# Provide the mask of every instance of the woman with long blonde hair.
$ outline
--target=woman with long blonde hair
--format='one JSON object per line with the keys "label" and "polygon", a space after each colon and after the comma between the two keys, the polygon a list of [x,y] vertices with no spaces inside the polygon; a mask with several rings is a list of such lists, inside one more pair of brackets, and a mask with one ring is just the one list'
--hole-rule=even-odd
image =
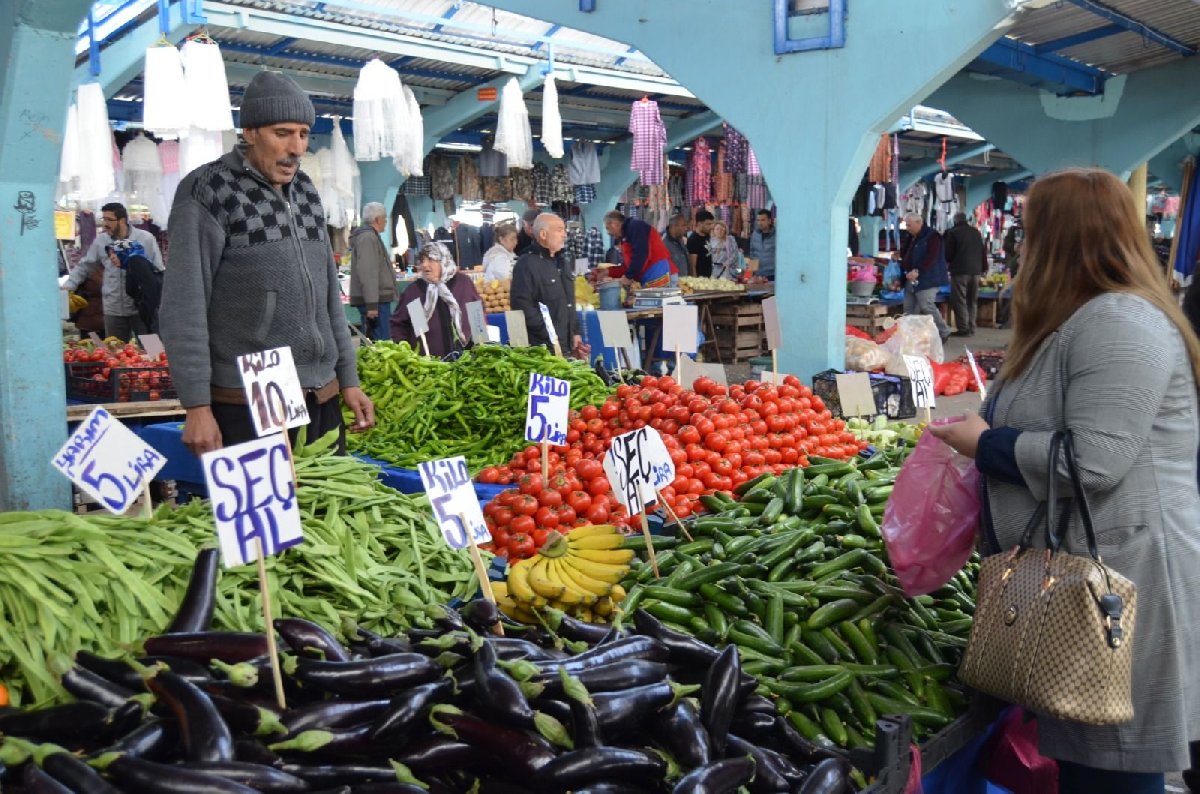
{"label": "woman with long blonde hair", "polygon": [[[1125,184],[1102,169],[1070,169],[1039,178],[1027,197],[1021,271],[1014,283],[1014,333],[1001,374],[981,413],[932,431],[959,451],[974,458],[984,481],[983,538],[987,554],[1014,547],[1046,493],[1050,476],[1058,478],[1062,494],[1070,488],[1063,459],[1050,471],[1050,439],[1058,431],[1071,431],[1080,478],[1089,501],[1104,564],[1133,580],[1137,587],[1136,628],[1133,634],[1133,720],[1120,725],[1094,726],[1039,716],[1039,742],[1042,753],[1060,761],[1060,794],[1161,794],[1166,773],[1189,765],[1188,742],[1200,738],[1200,688],[1193,687],[1195,661],[1200,658],[1200,492],[1197,487],[1197,449],[1200,444],[1197,403],[1200,343],[1174,300],[1145,233],[1143,218]],[[1066,552],[1087,554],[1082,527],[1073,519],[1066,533]],[[1056,664],[1051,653],[1041,663]]]}

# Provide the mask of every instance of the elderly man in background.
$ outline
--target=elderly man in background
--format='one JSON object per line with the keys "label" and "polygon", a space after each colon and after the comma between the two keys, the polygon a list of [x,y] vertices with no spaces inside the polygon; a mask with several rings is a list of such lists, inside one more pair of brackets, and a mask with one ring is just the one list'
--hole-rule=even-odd
{"label": "elderly man in background", "polygon": [[586,359],[591,347],[583,343],[578,327],[575,305],[574,280],[572,269],[566,266],[560,254],[565,245],[566,237],[565,222],[554,213],[544,213],[537,216],[533,224],[534,238],[529,250],[516,261],[513,272],[510,299],[512,309],[523,311],[530,345],[543,345],[553,351],[554,346],[539,304],[546,306],[561,349],[564,354]]}
{"label": "elderly man in background", "polygon": [[379,341],[388,339],[392,306],[396,298],[396,279],[388,253],[381,236],[387,225],[386,209],[382,203],[370,202],[363,208],[363,224],[355,229],[350,236],[351,268],[350,279],[350,302],[358,311],[363,322],[364,333],[368,338]]}
{"label": "elderly man in background", "polygon": [[936,304],[936,297],[939,290],[950,283],[942,238],[936,230],[924,223],[920,215],[908,212],[903,220],[910,237],[901,252],[901,268],[907,281],[904,300],[904,314],[922,314],[932,317],[943,342],[952,334],[944,321]]}

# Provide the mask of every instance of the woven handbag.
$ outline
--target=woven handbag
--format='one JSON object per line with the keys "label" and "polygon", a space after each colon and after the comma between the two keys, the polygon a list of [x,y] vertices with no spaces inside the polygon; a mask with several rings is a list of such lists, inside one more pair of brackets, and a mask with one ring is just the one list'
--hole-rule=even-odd
{"label": "woven handbag", "polygon": [[[1131,694],[1132,644],[1136,612],[1136,588],[1132,581],[1105,566],[1099,555],[1090,509],[1080,479],[1070,433],[1056,433],[1051,442],[1048,497],[1035,513],[1016,548],[984,559],[980,569],[977,607],[969,643],[959,670],[959,679],[975,689],[1053,717],[1093,725],[1120,724],[1134,716]],[[1070,506],[1055,523],[1057,503],[1057,464],[1061,447],[1072,484],[1074,510],[1078,510],[1087,538],[1087,555],[1070,554],[1060,549],[1072,511]],[[1044,522],[1046,549],[1032,548],[1033,532]]]}

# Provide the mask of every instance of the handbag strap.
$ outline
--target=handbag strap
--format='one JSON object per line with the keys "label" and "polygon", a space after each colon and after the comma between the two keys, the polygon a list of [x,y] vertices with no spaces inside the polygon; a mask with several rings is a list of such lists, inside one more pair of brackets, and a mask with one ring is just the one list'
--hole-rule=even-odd
{"label": "handbag strap", "polygon": [[[1085,532],[1088,551],[1093,559],[1100,561],[1098,546],[1090,505],[1083,487],[1074,450],[1072,433],[1069,429],[1063,435],[1063,449],[1074,497],[1074,505],[1078,509]],[[1052,550],[1057,551],[1065,535],[1067,522],[1063,522],[1065,526],[1060,526],[1058,533],[1053,538]]]}
{"label": "handbag strap", "polygon": [[1058,454],[1061,446],[1063,434],[1055,431],[1050,440],[1049,465],[1050,476],[1047,485],[1047,499],[1038,506],[1026,527],[1019,543],[1020,548],[1025,549],[1032,547],[1033,534],[1045,521],[1047,544],[1047,548],[1052,548],[1051,543],[1055,534],[1049,529],[1053,525],[1058,495],[1056,471]]}

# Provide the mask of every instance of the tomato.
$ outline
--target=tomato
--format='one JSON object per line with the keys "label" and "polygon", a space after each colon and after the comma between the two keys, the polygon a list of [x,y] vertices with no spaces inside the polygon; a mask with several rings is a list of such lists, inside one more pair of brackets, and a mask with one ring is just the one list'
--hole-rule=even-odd
{"label": "tomato", "polygon": [[569,494],[566,501],[567,505],[580,514],[585,513],[592,503],[592,497],[585,491],[576,489]]}
{"label": "tomato", "polygon": [[477,478],[479,482],[493,484],[499,482],[500,474],[499,469],[493,466],[489,466],[481,470]]}
{"label": "tomato", "polygon": [[564,505],[556,509],[560,527],[572,526],[578,517],[577,511],[568,505]]}
{"label": "tomato", "polygon": [[686,518],[692,514],[692,510],[688,503],[682,502],[672,506],[676,513],[677,517],[681,519]]}
{"label": "tomato", "polygon": [[606,505],[598,503],[593,503],[586,512],[585,517],[588,522],[592,524],[600,525],[608,523],[610,518],[610,512]]}
{"label": "tomato", "polygon": [[513,519],[508,531],[513,535],[520,533],[531,533],[536,526],[536,521],[532,515],[516,515]]}
{"label": "tomato", "polygon": [[594,478],[603,474],[603,468],[600,462],[592,460],[582,460],[576,467],[576,473],[581,480],[587,482]]}
{"label": "tomato", "polygon": [[580,410],[579,414],[580,418],[586,421],[600,417],[600,411],[595,405],[586,405]]}
{"label": "tomato", "polygon": [[735,468],[730,460],[721,457],[713,467],[713,472],[723,476],[728,476],[732,474]]}
{"label": "tomato", "polygon": [[541,506],[537,511],[534,517],[535,524],[540,528],[549,530],[558,528],[559,522],[559,516],[557,510],[546,506]]}
{"label": "tomato", "polygon": [[549,528],[539,528],[534,529],[530,534],[535,546],[538,548],[544,546],[552,530]]}
{"label": "tomato", "polygon": [[608,420],[616,417],[620,411],[618,404],[614,401],[610,400],[604,403],[600,409],[600,418],[604,420]]}
{"label": "tomato", "polygon": [[702,437],[698,429],[693,425],[687,424],[680,427],[677,437],[681,444],[698,444]]}
{"label": "tomato", "polygon": [[511,556],[515,556],[521,558],[532,556],[536,551],[536,547],[533,539],[531,535],[523,532],[514,532],[509,540],[508,547]]}
{"label": "tomato", "polygon": [[537,498],[530,494],[521,494],[513,505],[513,510],[516,515],[533,516],[537,511],[540,506]]}
{"label": "tomato", "polygon": [[611,487],[606,477],[600,476],[589,480],[587,490],[590,495],[595,496],[607,494],[611,491]]}
{"label": "tomato", "polygon": [[704,438],[704,444],[708,449],[718,453],[723,451],[728,444],[729,440],[728,435],[722,430],[718,430],[706,434]]}
{"label": "tomato", "polygon": [[688,490],[689,493],[699,495],[705,493],[706,488],[704,482],[698,479],[691,479]]}
{"label": "tomato", "polygon": [[709,406],[709,401],[699,397],[693,397],[688,403],[687,407],[690,414],[702,414]]}
{"label": "tomato", "polygon": [[563,498],[559,491],[551,489],[545,489],[537,496],[539,504],[543,507],[556,507],[563,504]]}

